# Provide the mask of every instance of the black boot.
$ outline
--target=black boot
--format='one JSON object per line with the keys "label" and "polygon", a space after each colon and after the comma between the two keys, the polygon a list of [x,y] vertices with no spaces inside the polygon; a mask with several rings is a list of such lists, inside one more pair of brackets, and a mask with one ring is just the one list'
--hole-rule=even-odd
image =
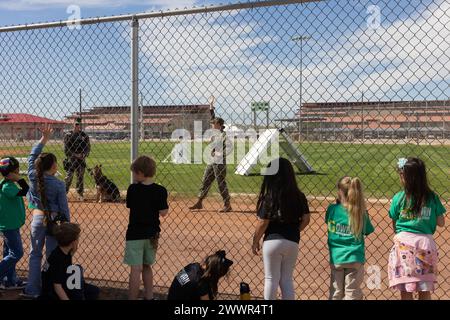
{"label": "black boot", "polygon": [[202,200],[198,200],[197,203],[190,207],[188,208],[191,210],[196,210],[203,209]]}

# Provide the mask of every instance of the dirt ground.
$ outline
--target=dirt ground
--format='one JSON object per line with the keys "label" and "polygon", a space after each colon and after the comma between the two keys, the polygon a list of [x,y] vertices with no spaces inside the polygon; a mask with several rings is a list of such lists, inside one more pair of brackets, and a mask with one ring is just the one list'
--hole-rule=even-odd
{"label": "dirt ground", "polygon": [[[232,205],[235,211],[228,213],[218,213],[222,203],[215,197],[208,198],[205,202],[205,209],[191,213],[187,208],[195,200],[178,197],[172,197],[169,204],[171,209],[170,215],[162,219],[162,230],[158,251],[157,262],[154,268],[155,286],[160,287],[162,296],[170,285],[174,276],[182,267],[191,262],[199,262],[206,256],[220,249],[225,249],[228,257],[234,261],[231,274],[220,283],[219,291],[224,294],[238,295],[240,281],[249,282],[253,297],[262,297],[264,284],[262,256],[254,256],[251,252],[251,244],[256,218],[254,213],[255,201],[250,196],[233,197]],[[81,243],[73,262],[84,265],[86,277],[101,282],[101,287],[114,287],[118,289],[127,289],[128,268],[122,263],[128,217],[128,211],[123,203],[114,204],[108,203],[98,204],[88,199],[85,203],[70,201],[72,221],[80,224],[82,228]],[[310,204],[312,215],[311,223],[302,234],[297,265],[294,275],[297,299],[328,299],[329,273],[326,226],[324,222],[324,213],[329,201],[313,201]],[[393,234],[390,221],[387,214],[389,204],[375,203],[368,209],[376,231],[366,239],[366,278],[373,278],[372,272],[381,270],[381,281],[380,285],[364,285],[364,292],[367,299],[396,299],[397,295],[387,288],[387,267],[388,253],[392,243]],[[436,240],[440,249],[440,266],[439,284],[433,298],[450,299],[450,270],[449,229],[445,228],[436,232]],[[21,231],[26,253],[29,249],[29,229],[31,217],[28,212],[28,221]],[[18,269],[27,271],[28,259],[27,253],[19,264]],[[125,297],[112,293],[103,297],[109,299]]]}

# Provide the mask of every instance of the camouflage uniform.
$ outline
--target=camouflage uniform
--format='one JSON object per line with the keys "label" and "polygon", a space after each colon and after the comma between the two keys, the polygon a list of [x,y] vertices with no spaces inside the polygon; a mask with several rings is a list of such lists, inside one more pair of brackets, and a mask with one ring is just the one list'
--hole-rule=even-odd
{"label": "camouflage uniform", "polygon": [[[65,180],[66,186],[66,192],[68,192],[70,188],[73,178],[75,171],[77,176],[77,181],[76,185],[77,191],[80,196],[83,196],[84,188],[84,175],[86,167],[86,163],[85,158],[89,155],[90,151],[90,143],[88,135],[84,131],[75,132],[71,131],[65,135],[64,140],[64,151],[66,158],[64,161],[64,168],[67,173]],[[74,155],[79,154],[83,157],[80,159]]]}
{"label": "camouflage uniform", "polygon": [[[230,197],[229,192],[226,181],[226,175],[227,171],[226,162],[226,157],[229,152],[232,148],[232,145],[228,139],[225,132],[221,131],[220,135],[212,137],[213,148],[212,153],[213,159],[213,163],[207,165],[204,174],[201,188],[198,197],[201,202],[207,195],[215,179],[217,179],[218,184],[220,193],[224,201],[225,207],[230,207]],[[214,110],[211,110],[211,120],[215,119]],[[221,151],[222,155],[217,155],[215,154],[217,150]]]}

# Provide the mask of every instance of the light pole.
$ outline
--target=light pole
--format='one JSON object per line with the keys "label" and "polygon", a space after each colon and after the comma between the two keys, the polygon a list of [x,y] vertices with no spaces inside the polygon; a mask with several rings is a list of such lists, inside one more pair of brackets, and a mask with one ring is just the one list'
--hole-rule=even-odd
{"label": "light pole", "polygon": [[80,129],[82,129],[82,89],[80,86],[79,91],[79,111],[80,125]]}
{"label": "light pole", "polygon": [[145,139],[145,134],[144,117],[144,105],[143,96],[141,93],[140,99],[141,97],[140,110],[140,119],[139,123],[140,133],[140,138],[143,142]]}
{"label": "light pole", "polygon": [[302,118],[301,120],[302,114],[302,68],[303,62],[302,64],[303,54],[302,50],[303,46],[303,41],[305,41],[311,38],[310,36],[293,36],[291,40],[295,42],[300,42],[300,97],[299,116],[299,141],[300,139],[302,128]]}

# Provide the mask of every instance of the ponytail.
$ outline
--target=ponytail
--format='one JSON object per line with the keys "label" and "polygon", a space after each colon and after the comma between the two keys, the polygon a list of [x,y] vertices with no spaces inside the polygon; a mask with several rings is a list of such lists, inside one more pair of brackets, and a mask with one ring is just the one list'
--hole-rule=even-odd
{"label": "ponytail", "polygon": [[48,153],[43,153],[36,159],[35,163],[37,179],[37,186],[40,198],[41,205],[40,209],[47,213],[48,211],[47,204],[47,200],[45,187],[44,172],[50,170],[53,165],[56,161],[55,155]]}
{"label": "ponytail", "polygon": [[360,239],[362,236],[364,227],[365,219],[366,207],[362,184],[361,180],[357,177],[353,178],[345,177],[340,180],[338,184],[338,188],[342,190],[345,196],[344,202],[344,206],[347,210],[349,214],[349,222],[350,230],[356,239]]}
{"label": "ponytail", "polygon": [[41,205],[40,210],[41,208],[44,212],[46,210],[47,206],[47,201],[45,193],[44,170],[43,172],[42,166],[42,162],[40,158],[39,157],[36,161],[36,166],[37,182],[37,186],[40,198]]}

